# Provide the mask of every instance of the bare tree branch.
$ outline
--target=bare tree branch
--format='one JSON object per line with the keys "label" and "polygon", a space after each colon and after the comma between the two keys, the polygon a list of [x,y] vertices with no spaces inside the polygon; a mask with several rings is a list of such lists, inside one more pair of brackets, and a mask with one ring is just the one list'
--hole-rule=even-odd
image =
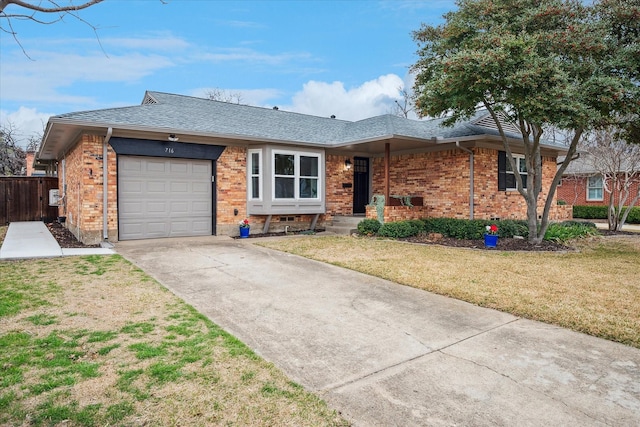
{"label": "bare tree branch", "polygon": [[[77,12],[81,10],[102,2],[103,0],[92,0],[79,4],[71,4],[67,6],[62,6],[53,0],[48,0],[50,7],[42,6],[40,1],[36,4],[27,2],[22,0],[0,0],[0,19],[4,18],[6,21],[6,28],[0,25],[0,30],[9,34],[12,36],[27,58],[32,59],[27,53],[24,47],[20,41],[12,23],[12,19],[17,20],[26,20],[45,25],[50,25],[64,20],[65,16],[69,15],[88,26],[92,29],[103,52],[105,52],[97,32],[97,28],[82,18]],[[5,7],[12,4],[32,12],[29,14],[19,13],[13,14],[9,14],[4,11]],[[47,20],[43,20],[35,15],[39,13],[57,15],[56,19]]]}
{"label": "bare tree branch", "polygon": [[[49,1],[54,7],[44,7],[39,4],[34,4],[19,0],[0,0],[0,12],[3,12],[6,6],[10,4],[14,4],[23,8],[37,12],[50,13],[69,12],[81,10],[104,1],[105,0],[93,0],[77,5],[61,6],[53,1]],[[13,17],[13,15],[9,15],[3,14],[4,17]]]}
{"label": "bare tree branch", "polygon": [[243,104],[242,94],[239,92],[229,92],[225,90],[217,88],[207,91],[206,95],[207,99],[223,102],[237,104]]}

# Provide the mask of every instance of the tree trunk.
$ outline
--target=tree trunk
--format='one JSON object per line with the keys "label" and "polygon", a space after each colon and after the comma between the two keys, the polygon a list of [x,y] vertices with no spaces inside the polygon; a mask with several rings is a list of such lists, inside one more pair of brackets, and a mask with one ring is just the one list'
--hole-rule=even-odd
{"label": "tree trunk", "polygon": [[[540,244],[542,241],[544,236],[544,232],[540,236],[541,228],[543,227],[538,228],[537,211],[537,200],[530,197],[526,198],[527,208],[527,220],[529,232],[529,236],[528,241],[534,244]],[[545,229],[546,232],[546,226]]]}

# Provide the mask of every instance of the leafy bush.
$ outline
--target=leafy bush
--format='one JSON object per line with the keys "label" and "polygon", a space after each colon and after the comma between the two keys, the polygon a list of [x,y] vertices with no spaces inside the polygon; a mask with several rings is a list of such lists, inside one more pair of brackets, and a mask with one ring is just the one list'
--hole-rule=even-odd
{"label": "leafy bush", "polygon": [[573,205],[573,218],[594,219],[607,219],[608,206],[591,206]]}
{"label": "leafy bush", "polygon": [[[594,219],[601,219],[606,220],[608,217],[608,206],[593,206],[573,205],[573,218]],[[640,224],[640,206],[634,206],[629,213],[626,222],[630,224]]]}
{"label": "leafy bush", "polygon": [[626,222],[630,224],[640,224],[640,207],[635,206],[637,207],[633,207],[627,218]]}
{"label": "leafy bush", "polygon": [[374,219],[364,219],[358,223],[357,228],[359,233],[367,235],[373,235],[377,234],[382,224],[378,220]]}
{"label": "leafy bush", "polygon": [[567,221],[562,223],[554,223],[550,224],[544,236],[544,240],[551,240],[560,242],[564,242],[572,239],[584,237],[598,234],[598,231],[594,223],[585,223],[574,221]]}
{"label": "leafy bush", "polygon": [[515,236],[528,237],[529,230],[527,222],[523,220],[502,220],[495,222],[499,230],[498,234],[502,237],[507,238],[511,238]]}
{"label": "leafy bush", "polygon": [[430,218],[423,220],[425,233],[439,233],[446,237],[450,237],[460,239],[477,239],[482,238],[487,224],[485,221],[477,220],[469,220],[449,218]]}
{"label": "leafy bush", "polygon": [[389,222],[382,225],[376,234],[382,237],[399,238],[412,237],[424,231],[423,222],[419,220],[407,220],[405,221]]}
{"label": "leafy bush", "polygon": [[516,235],[525,237],[528,236],[528,227],[526,221],[506,220],[497,221],[485,220],[473,220],[445,218],[429,218],[422,221],[425,223],[424,230],[429,233],[431,232],[439,233],[446,237],[461,239],[481,239],[486,231],[486,226],[494,224],[498,226],[498,235],[501,237],[512,237]]}
{"label": "leafy bush", "polygon": [[[498,221],[484,220],[472,220],[448,218],[430,218],[421,220],[409,220],[386,223],[382,225],[376,220],[368,219],[361,221],[358,225],[358,231],[363,234],[375,235],[392,238],[404,238],[414,236],[421,233],[438,233],[450,238],[475,240],[482,239],[488,225],[495,224],[498,228],[498,235],[503,238],[510,238],[517,236],[528,237],[528,223],[523,220],[502,220]],[[598,230],[593,222],[570,221],[559,223],[550,224],[545,235],[544,239],[562,242],[575,238],[598,234]]]}

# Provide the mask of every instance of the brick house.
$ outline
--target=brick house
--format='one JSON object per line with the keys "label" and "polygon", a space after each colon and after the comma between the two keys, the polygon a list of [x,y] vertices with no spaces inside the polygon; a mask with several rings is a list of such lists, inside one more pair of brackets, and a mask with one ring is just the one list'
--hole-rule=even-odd
{"label": "brick house", "polygon": [[[557,199],[563,203],[570,205],[587,206],[608,206],[610,197],[613,197],[614,205],[618,205],[620,198],[620,192],[612,182],[614,176],[613,172],[605,178],[593,166],[588,153],[582,153],[581,157],[571,162],[565,172],[557,189]],[[622,169],[617,176],[619,183],[629,182],[629,202],[640,189],[640,175],[637,171],[633,172],[633,168],[628,168],[629,164],[625,164]],[[632,173],[632,175],[625,176],[625,173]]]}
{"label": "brick house", "polygon": [[[164,237],[200,235],[238,235],[238,221],[249,217],[253,232],[308,228],[330,224],[336,216],[377,216],[376,208],[368,205],[373,196],[385,195],[384,220],[437,216],[461,218],[526,218],[526,205],[514,187],[515,177],[506,165],[501,141],[487,114],[479,112],[470,121],[443,128],[440,120],[417,121],[385,115],[354,122],[222,102],[158,92],[146,92],[141,105],[59,115],[49,118],[37,160],[57,167],[61,199],[60,215],[66,217],[66,226],[84,243]],[[562,146],[543,145],[543,185],[548,188],[556,169],[556,157],[565,152]],[[568,219],[572,211],[566,206],[555,206],[551,218]],[[512,152],[522,152],[522,145],[514,133]],[[413,200],[412,205],[403,205],[402,200]]]}

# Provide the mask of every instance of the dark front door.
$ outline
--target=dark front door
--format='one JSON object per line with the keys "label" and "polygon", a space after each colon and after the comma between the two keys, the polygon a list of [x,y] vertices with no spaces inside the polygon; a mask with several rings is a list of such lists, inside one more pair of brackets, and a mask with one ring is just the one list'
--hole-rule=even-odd
{"label": "dark front door", "polygon": [[354,157],[354,167],[353,165],[354,175],[353,206],[353,214],[364,214],[366,211],[366,206],[369,201],[369,159],[361,157]]}

